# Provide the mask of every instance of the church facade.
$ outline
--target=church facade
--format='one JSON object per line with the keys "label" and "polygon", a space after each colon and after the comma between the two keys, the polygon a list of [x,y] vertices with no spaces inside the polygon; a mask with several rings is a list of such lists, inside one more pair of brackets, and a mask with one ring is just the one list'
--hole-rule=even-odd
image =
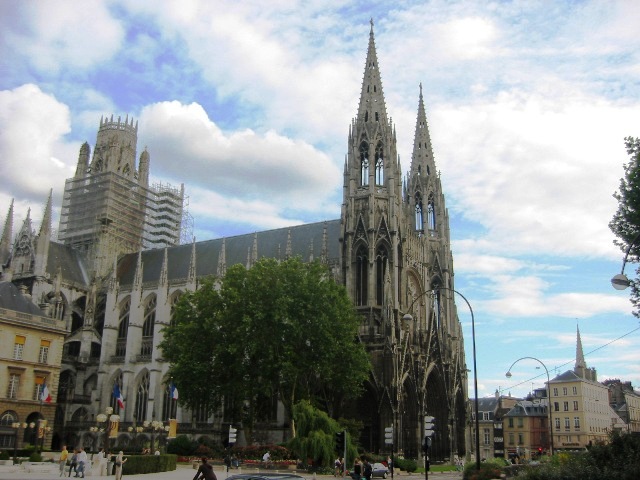
{"label": "church facade", "polygon": [[[161,248],[144,249],[142,228],[136,249],[120,249],[108,237],[118,226],[119,217],[106,218],[93,240],[78,247],[51,239],[51,198],[38,235],[32,230],[29,217],[14,239],[11,207],[0,243],[3,281],[11,281],[27,291],[46,313],[65,323],[68,330],[60,376],[46,380],[56,392],[53,443],[82,444],[90,449],[102,444],[102,438],[89,428],[108,406],[120,415],[119,445],[134,441],[131,432],[144,422],[178,420],[178,433],[209,437],[223,443],[230,424],[222,405],[211,415],[182,408],[172,397],[171,384],[180,380],[167,378],[168,364],[157,347],[172,316],[173,307],[183,293],[197,289],[201,277],[224,275],[227,266],[240,263],[249,268],[261,257],[284,258],[295,256],[327,263],[337,281],[345,285],[362,320],[358,335],[370,354],[372,366],[363,397],[346,408],[345,417],[361,420],[363,427],[360,443],[367,451],[390,451],[384,437],[385,427],[395,426],[395,449],[408,457],[419,457],[424,434],[424,416],[436,416],[436,433],[431,450],[431,458],[442,459],[466,453],[465,433],[468,420],[467,372],[462,331],[454,299],[455,287],[448,218],[442,186],[433,155],[421,87],[419,91],[413,150],[409,172],[403,176],[396,145],[396,129],[387,113],[372,24],[357,114],[349,127],[340,218],[316,223]],[[287,441],[288,421],[275,398],[271,415],[259,422],[255,437],[245,440],[266,443]],[[148,177],[149,155],[146,149],[135,172],[135,144],[128,144],[126,169],[130,180]],[[92,168],[88,161],[88,145],[82,146],[78,167],[83,175]],[[111,169],[109,176],[118,183],[123,172]],[[115,386],[123,396],[124,410],[113,394]],[[144,429],[139,434],[145,436],[163,433]]]}

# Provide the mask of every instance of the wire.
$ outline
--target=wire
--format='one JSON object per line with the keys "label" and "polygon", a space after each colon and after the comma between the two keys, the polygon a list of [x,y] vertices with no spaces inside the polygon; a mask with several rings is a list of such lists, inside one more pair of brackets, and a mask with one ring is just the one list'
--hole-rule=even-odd
{"label": "wire", "polygon": [[[640,330],[640,327],[637,327],[621,336],[610,341],[584,354],[585,357],[600,350],[625,337],[639,330]],[[507,388],[500,388],[499,391],[500,394],[505,391],[518,387],[546,375],[546,373],[542,373],[529,379],[513,385]],[[567,365],[568,365],[576,360],[570,360],[566,362],[553,368],[554,371]]]}

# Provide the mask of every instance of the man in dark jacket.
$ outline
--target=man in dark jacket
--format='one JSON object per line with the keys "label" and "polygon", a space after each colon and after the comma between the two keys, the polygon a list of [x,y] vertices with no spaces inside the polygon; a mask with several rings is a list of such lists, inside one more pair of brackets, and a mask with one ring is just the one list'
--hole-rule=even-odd
{"label": "man in dark jacket", "polygon": [[193,480],[218,480],[213,470],[213,466],[208,463],[206,458],[204,456],[202,459],[202,463],[199,468]]}

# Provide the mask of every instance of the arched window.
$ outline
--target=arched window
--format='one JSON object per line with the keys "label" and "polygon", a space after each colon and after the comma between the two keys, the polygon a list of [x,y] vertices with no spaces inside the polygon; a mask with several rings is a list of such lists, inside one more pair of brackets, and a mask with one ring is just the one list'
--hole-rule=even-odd
{"label": "arched window", "polygon": [[145,372],[141,377],[137,386],[136,395],[136,400],[134,413],[134,417],[140,422],[147,420],[147,408],[149,396],[149,390],[150,382],[149,373]]}
{"label": "arched window", "polygon": [[434,289],[433,292],[434,303],[433,306],[433,311],[435,323],[435,329],[439,330],[441,322],[441,289]]}
{"label": "arched window", "polygon": [[366,305],[367,301],[368,291],[367,287],[368,283],[368,258],[366,246],[361,245],[358,249],[356,255],[356,277],[355,281],[356,291],[356,305]]}
{"label": "arched window", "polygon": [[145,306],[143,327],[142,332],[142,340],[140,354],[142,356],[151,357],[153,346],[154,329],[155,323],[157,299],[155,295],[151,295],[148,300]]}
{"label": "arched window", "polygon": [[116,346],[115,357],[124,357],[126,353],[127,341],[128,329],[129,325],[130,309],[130,298],[128,298],[122,305],[120,312],[118,331],[118,334],[116,342]]}
{"label": "arched window", "polygon": [[73,374],[70,370],[66,370],[61,373],[59,378],[58,393],[57,401],[60,403],[72,399],[74,391],[75,386],[75,382]]}
{"label": "arched window", "polygon": [[378,143],[376,147],[375,158],[376,158],[375,177],[376,185],[384,185],[384,169],[383,152],[383,148],[382,143]]}
{"label": "arched window", "polygon": [[433,196],[429,196],[428,207],[428,228],[431,232],[435,232],[436,228],[436,217],[435,206],[433,198]]}
{"label": "arched window", "polygon": [[124,396],[123,387],[123,379],[122,372],[119,372],[115,377],[112,383],[110,393],[110,405],[113,410],[113,414],[120,414],[120,405],[115,395],[116,391],[116,386],[119,393]]}
{"label": "arched window", "polygon": [[386,272],[386,267],[388,259],[388,253],[385,247],[378,247],[376,254],[376,304],[381,306],[384,302],[384,288]]}
{"label": "arched window", "polygon": [[423,210],[422,199],[420,193],[416,193],[415,198],[415,219],[416,231],[420,232],[424,232],[424,223]]}
{"label": "arched window", "polygon": [[163,397],[162,418],[163,421],[166,421],[167,419],[176,418],[177,406],[177,400],[173,400],[171,389],[171,384],[169,383],[165,385]]}
{"label": "arched window", "polygon": [[[8,449],[14,447],[16,436],[12,433],[8,433],[12,430],[9,428],[4,428],[5,432],[0,432],[0,448],[4,448]],[[11,427],[13,423],[15,423],[19,420],[16,412],[7,410],[0,417],[0,426],[3,427]]]}
{"label": "arched window", "polygon": [[361,173],[361,186],[367,186],[369,183],[369,154],[368,145],[366,142],[362,142],[360,146],[360,151]]}

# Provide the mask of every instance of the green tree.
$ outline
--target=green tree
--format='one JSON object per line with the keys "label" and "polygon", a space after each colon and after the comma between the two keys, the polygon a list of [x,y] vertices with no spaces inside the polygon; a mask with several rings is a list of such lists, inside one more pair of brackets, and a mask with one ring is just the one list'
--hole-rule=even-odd
{"label": "green tree", "polygon": [[176,305],[175,322],[164,330],[164,339],[161,345],[164,357],[171,365],[169,373],[180,387],[180,402],[190,407],[218,406],[224,395],[226,413],[236,422],[242,421],[249,428],[259,419],[271,412],[271,399],[279,397],[291,419],[294,404],[299,400],[305,399],[331,412],[346,398],[352,398],[360,394],[362,385],[370,370],[370,363],[363,345],[356,342],[359,320],[345,289],[333,280],[327,267],[319,262],[303,263],[298,257],[280,262],[273,259],[261,259],[249,271],[241,265],[233,265],[221,280],[205,279],[197,291],[186,293]]}
{"label": "green tree", "polygon": [[[293,417],[297,425],[297,435],[289,442],[288,446],[295,455],[303,461],[312,460],[314,466],[332,467],[334,458],[343,456],[344,451],[336,451],[335,434],[346,429],[343,425],[329,417],[326,413],[315,408],[307,401],[300,401],[293,407]],[[351,435],[347,434],[347,450],[346,465],[350,465],[354,460],[358,451],[351,441]]]}
{"label": "green tree", "polygon": [[[625,176],[621,179],[619,190],[613,194],[618,203],[618,208],[608,226],[616,236],[614,242],[623,252],[629,248],[628,260],[636,264],[640,257],[640,212],[640,138],[626,137],[625,146],[630,157],[630,161],[624,166]],[[631,283],[631,301],[635,308],[634,315],[639,316],[638,307],[640,303],[640,286],[636,278]]]}

